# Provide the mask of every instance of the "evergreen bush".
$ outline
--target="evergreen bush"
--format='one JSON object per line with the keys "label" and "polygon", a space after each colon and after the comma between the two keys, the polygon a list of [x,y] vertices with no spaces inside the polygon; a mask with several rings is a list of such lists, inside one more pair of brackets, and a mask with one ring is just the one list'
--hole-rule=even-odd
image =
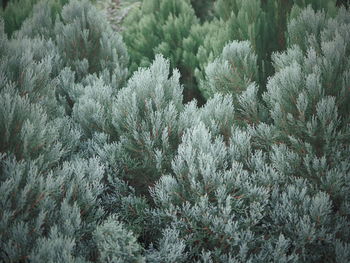
{"label": "evergreen bush", "polygon": [[64,7],[61,14],[62,20],[55,23],[56,42],[65,65],[74,70],[78,81],[85,75],[96,73],[102,76],[115,88],[120,88],[124,83],[127,73],[128,56],[123,42],[120,36],[114,32],[101,12],[100,12],[87,1],[72,1]]}
{"label": "evergreen bush", "polygon": [[211,18],[212,17],[214,1],[212,0],[191,0],[191,4],[194,10],[195,10],[196,16],[200,18],[203,21]]}
{"label": "evergreen bush", "polygon": [[[5,21],[5,31],[8,35],[12,35],[15,31],[20,29],[24,21],[33,14],[33,7],[41,1],[35,0],[10,0],[4,9],[0,9],[0,13]],[[63,6],[69,2],[68,0],[50,0],[49,7],[47,15],[54,19],[60,12]]]}
{"label": "evergreen bush", "polygon": [[[37,13],[30,17],[22,30],[8,39],[5,33],[3,20],[1,20],[0,35],[1,78],[0,85],[1,100],[0,117],[1,181],[0,246],[0,257],[2,262],[103,262],[110,258],[121,262],[126,258],[133,262],[142,262],[141,248],[133,234],[119,220],[116,216],[106,217],[102,204],[107,188],[104,178],[108,172],[104,164],[96,157],[89,155],[84,144],[85,138],[82,125],[66,114],[65,105],[60,98],[61,89],[75,95],[76,100],[89,82],[98,77],[87,72],[79,72],[78,68],[64,68],[71,65],[60,47],[68,44],[73,39],[63,38],[67,31],[57,31],[56,39],[50,38],[56,35],[47,30],[35,30],[35,25],[44,16],[36,6]],[[94,18],[94,26],[108,31],[98,35],[93,41],[103,45],[98,62],[101,68],[92,73],[98,73],[111,88],[117,88],[110,79],[104,77],[107,63],[110,71],[106,76],[116,79],[125,79],[127,58],[123,44],[120,37],[109,31],[105,21],[92,5],[85,2],[73,1],[62,10],[70,10],[83,15],[74,19],[74,23],[85,25],[87,13]],[[88,52],[94,52],[94,47],[87,43],[89,48],[78,56],[82,59],[89,59]],[[113,194],[121,198],[132,194],[131,190],[127,193]],[[116,247],[119,243],[119,250],[109,251],[108,246]],[[81,27],[77,32],[85,34],[90,32]],[[124,187],[121,181],[117,186],[121,189]],[[81,80],[73,78],[80,73]],[[112,58],[110,63],[104,56]],[[38,5],[45,7],[46,2]],[[114,237],[108,238],[107,232]]]}
{"label": "evergreen bush", "polygon": [[[256,54],[258,58],[258,79],[260,86],[260,94],[265,88],[267,78],[273,74],[273,69],[270,57],[274,51],[283,50],[286,46],[285,35],[286,26],[290,11],[293,5],[302,8],[310,4],[317,10],[325,9],[330,13],[334,13],[335,7],[335,1],[277,1],[271,0],[265,1],[251,0],[245,1],[237,0],[233,1],[219,0],[214,3],[213,10],[215,18],[200,25],[194,25],[191,29],[189,36],[184,41],[184,64],[190,64],[196,79],[194,84],[198,86],[205,76],[205,70],[208,64],[212,62],[221,54],[223,47],[234,40],[242,41],[246,40],[250,41],[253,50]],[[201,93],[206,97],[206,89]]]}
{"label": "evergreen bush", "polygon": [[141,190],[144,186],[148,191],[148,186],[158,178],[162,172],[166,171],[175,152],[179,139],[179,131],[177,118],[183,107],[182,100],[182,87],[179,82],[180,73],[174,70],[172,76],[170,76],[170,63],[158,55],[149,69],[141,69],[134,74],[125,88],[118,92],[116,100],[113,106],[112,123],[113,126],[119,136],[118,149],[118,160],[129,177],[138,184]]}
{"label": "evergreen bush", "polygon": [[[229,262],[345,262],[349,261],[348,205],[349,199],[347,179],[349,172],[349,94],[344,91],[348,85],[348,43],[348,11],[340,9],[336,17],[327,19],[324,13],[313,11],[310,6],[290,21],[287,34],[292,46],[286,51],[272,55],[276,73],[267,83],[267,92],[262,94],[273,122],[263,123],[258,119],[254,126],[232,129],[228,145],[222,137],[214,136],[202,123],[190,128],[184,136],[172,164],[172,173],[164,175],[152,190],[152,195],[157,206],[158,216],[169,226],[178,231],[178,242],[186,246],[186,261]],[[226,75],[217,74],[218,91],[226,93]],[[308,28],[318,28],[318,34],[310,33],[301,38],[292,38],[300,32],[308,32]],[[241,98],[234,105],[244,110],[246,105]]]}
{"label": "evergreen bush", "polygon": [[137,67],[145,67],[149,66],[155,57],[155,55],[159,53],[168,58],[172,68],[178,68],[182,75],[183,83],[186,83],[185,99],[190,101],[196,94],[196,89],[191,83],[193,77],[191,66],[183,62],[183,54],[186,50],[183,46],[183,40],[189,36],[191,27],[199,22],[191,5],[189,0],[167,0],[163,1],[157,0],[144,0],[139,8],[131,10],[130,14],[126,18],[124,22],[124,27],[123,36],[129,52],[131,60],[130,72],[136,71]]}
{"label": "evergreen bush", "polygon": [[[118,32],[113,31],[105,15],[89,2],[73,0],[57,11],[54,20],[51,11],[56,1],[45,0],[35,5],[21,27],[10,35],[6,34],[7,20],[0,20],[0,262],[280,262],[350,262],[350,116],[350,12],[343,7],[335,7],[335,1],[215,1],[171,1],[146,0],[127,17],[125,29],[126,46]],[[207,102],[193,100],[183,103],[187,88],[198,84]],[[129,75],[127,47],[132,63]],[[268,42],[271,33],[275,37]]]}
{"label": "evergreen bush", "polygon": [[206,67],[206,79],[201,83],[202,85],[201,90],[206,98],[212,97],[215,93],[230,94],[237,96],[239,96],[242,91],[246,90],[249,84],[253,82],[257,82],[258,76],[257,56],[254,53],[248,41],[233,41],[224,47],[221,55]]}

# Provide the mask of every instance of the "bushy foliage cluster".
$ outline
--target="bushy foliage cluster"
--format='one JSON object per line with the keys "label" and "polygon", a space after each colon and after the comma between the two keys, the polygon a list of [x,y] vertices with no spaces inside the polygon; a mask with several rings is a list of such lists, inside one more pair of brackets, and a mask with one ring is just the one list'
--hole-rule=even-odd
{"label": "bushy foliage cluster", "polygon": [[[155,57],[155,54],[160,53],[170,59],[172,66],[180,70],[185,88],[185,101],[195,98],[202,103],[209,98],[207,92],[201,88],[201,83],[205,75],[206,66],[220,55],[224,46],[234,40],[249,41],[258,58],[258,78],[261,88],[261,92],[265,91],[267,77],[272,75],[274,71],[271,60],[272,52],[283,50],[286,46],[285,34],[287,22],[292,6],[303,8],[311,5],[316,10],[326,9],[330,13],[335,12],[335,1],[321,1],[309,0],[305,1],[245,0],[225,0],[213,1],[167,0],[163,1],[145,0],[138,9],[134,9],[125,21],[123,34],[131,59],[130,72],[135,71],[139,67],[148,66]],[[200,20],[195,17],[194,13],[199,15]]]}
{"label": "bushy foliage cluster", "polygon": [[[77,101],[87,93],[88,86],[100,80],[116,92],[120,87],[116,80],[125,80],[127,61],[126,49],[121,39],[112,32],[105,18],[90,3],[73,1],[63,8],[61,19],[56,21],[51,28],[44,28],[51,23],[50,13],[45,12],[50,8],[50,2],[42,2],[32,17],[26,20],[25,26],[9,40],[5,34],[3,20],[0,27],[1,41],[1,76],[0,85],[1,101],[0,128],[1,170],[0,257],[2,262],[79,262],[96,261],[105,262],[110,259],[126,262],[142,261],[141,247],[136,241],[136,237],[124,225],[115,214],[106,214],[101,201],[106,189],[104,182],[107,166],[93,154],[88,155],[84,145],[86,140],[83,127],[73,118]],[[111,244],[119,244],[120,248],[116,250],[107,247]],[[119,195],[128,197],[128,190]]]}
{"label": "bushy foliage cluster", "polygon": [[[21,28],[23,22],[27,17],[31,16],[33,8],[39,1],[37,0],[13,0],[7,2],[6,9],[0,10],[0,14],[2,15],[4,20],[6,20],[5,27],[5,31],[9,36],[15,31]],[[50,8],[48,11],[50,15],[53,19],[59,14],[63,6],[69,2],[68,0],[51,0],[50,3]]]}
{"label": "bushy foliage cluster", "polygon": [[[0,23],[0,262],[305,262],[350,262],[350,69],[350,12],[343,7],[337,8],[334,1],[232,1],[146,0],[131,10],[123,25],[123,39],[111,26],[106,15],[87,0],[72,0],[52,13],[57,1],[45,0],[36,4],[17,31],[6,33],[12,22],[3,14]],[[197,87],[206,101],[193,100]]]}

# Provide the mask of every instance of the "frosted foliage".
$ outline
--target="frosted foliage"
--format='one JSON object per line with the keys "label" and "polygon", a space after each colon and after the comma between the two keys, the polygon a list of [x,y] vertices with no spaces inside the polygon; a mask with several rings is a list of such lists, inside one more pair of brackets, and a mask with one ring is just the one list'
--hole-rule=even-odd
{"label": "frosted foliage", "polygon": [[206,68],[206,80],[202,84],[202,89],[206,97],[210,97],[216,93],[231,94],[234,96],[238,96],[241,92],[245,90],[250,83],[257,80],[257,57],[252,50],[250,43],[247,41],[233,41],[225,46],[220,57],[213,62],[208,64]]}
{"label": "frosted foliage", "polygon": [[139,171],[142,167],[143,171],[142,173],[146,180],[146,184],[157,177],[160,172],[168,169],[179,138],[178,115],[183,110],[182,97],[182,87],[179,82],[179,75],[178,71],[174,70],[172,76],[168,77],[170,73],[169,66],[169,62],[161,56],[157,56],[150,68],[146,69],[139,69],[128,82],[127,87],[123,89],[117,94],[117,98],[112,109],[112,125],[120,137],[119,148],[120,152],[119,156],[127,174],[132,178],[138,175]]}
{"label": "frosted foliage", "polygon": [[[62,9],[61,0],[48,0],[38,3],[19,31],[7,36],[5,31],[9,18],[0,24],[0,262],[130,262],[134,263],[229,262],[284,262],[289,263],[350,262],[350,154],[350,92],[349,10],[336,8],[331,0],[290,1],[288,7],[271,0],[262,1],[254,0],[216,1],[200,24],[191,6],[196,1],[184,0],[145,0],[134,4],[122,27],[131,57],[131,76],[127,73],[128,56],[121,37],[112,29],[103,13],[92,2],[72,0]],[[188,95],[195,91],[195,78],[200,81],[201,90],[207,101],[188,100]],[[121,2],[121,12],[127,3]]]}

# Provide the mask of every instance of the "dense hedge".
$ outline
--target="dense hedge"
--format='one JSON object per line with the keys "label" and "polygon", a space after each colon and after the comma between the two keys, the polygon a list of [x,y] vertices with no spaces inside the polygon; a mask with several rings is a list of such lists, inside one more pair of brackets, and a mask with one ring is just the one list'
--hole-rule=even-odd
{"label": "dense hedge", "polygon": [[[2,13],[0,23],[0,262],[301,262],[350,262],[350,70],[350,12],[333,1],[233,1],[145,0],[131,9],[123,22],[121,34],[113,30],[108,15],[113,13],[98,9],[90,0],[72,0],[66,4],[61,1],[46,0],[25,5],[16,23],[9,15],[19,9],[17,1],[10,3]],[[127,2],[119,7],[129,8]]]}

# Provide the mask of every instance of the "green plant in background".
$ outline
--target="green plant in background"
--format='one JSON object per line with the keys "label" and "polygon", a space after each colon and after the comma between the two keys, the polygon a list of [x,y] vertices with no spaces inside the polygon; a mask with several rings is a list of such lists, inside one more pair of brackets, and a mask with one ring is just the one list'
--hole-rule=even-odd
{"label": "green plant in background", "polygon": [[[267,78],[273,74],[273,69],[270,57],[273,51],[283,50],[286,46],[284,33],[286,29],[286,23],[288,16],[293,4],[302,8],[310,4],[317,10],[326,9],[329,13],[333,13],[335,9],[335,1],[272,1],[274,0],[262,1],[253,0],[245,1],[238,0],[232,1],[221,0],[214,3],[213,11],[216,18],[201,25],[194,25],[188,38],[184,40],[184,64],[190,65],[196,77],[195,84],[199,86],[205,75],[205,69],[210,62],[220,55],[224,46],[233,40],[249,40],[253,50],[257,55],[258,59],[258,82],[260,85],[260,94],[265,88]],[[208,96],[205,90],[201,93],[207,100]]]}
{"label": "green plant in background", "polygon": [[[0,12],[1,15],[5,21],[5,31],[8,35],[12,35],[16,30],[20,29],[23,22],[26,18],[31,16],[33,8],[39,1],[37,0],[10,0],[4,10],[3,8]],[[68,0],[50,0],[50,6],[49,15],[53,18],[51,19],[55,19],[56,15],[59,14],[62,8],[65,4],[69,2]]]}
{"label": "green plant in background", "polygon": [[[140,7],[132,10],[123,23],[123,35],[131,57],[130,71],[134,72],[138,66],[148,66],[158,52],[171,60],[171,66],[179,69],[182,75],[182,82],[185,88],[185,101],[195,98],[202,104],[208,98],[205,90],[198,93],[199,84],[204,78],[206,66],[220,55],[225,45],[234,40],[249,40],[253,50],[257,55],[259,92],[260,96],[265,89],[267,78],[273,74],[273,68],[271,62],[271,54],[275,51],[282,50],[286,47],[286,43],[284,34],[289,13],[293,5],[305,7],[310,3],[316,10],[325,9],[331,14],[335,9],[335,1],[290,1],[286,2],[269,0],[265,1],[252,0],[246,1],[239,0],[231,1],[222,0],[215,2],[209,1],[205,2],[187,1],[166,1],[144,0]],[[196,18],[194,12],[201,18],[201,22]]]}
{"label": "green plant in background", "polygon": [[184,54],[183,40],[189,36],[191,27],[199,22],[191,5],[188,0],[168,0],[164,1],[154,0],[147,0],[142,2],[140,8],[131,10],[130,14],[126,18],[124,22],[124,30],[122,33],[130,55],[131,61],[130,71],[133,72],[139,67],[148,67],[158,52],[169,59],[172,68],[178,68],[182,75],[182,81],[185,85],[185,99],[189,100],[195,96],[197,91],[195,86],[191,85],[192,77],[192,70],[189,65],[183,62],[183,52]]}
{"label": "green plant in background", "polygon": [[[188,38],[184,40],[185,52],[184,59],[184,63],[191,65],[196,79],[195,81],[199,86],[205,76],[205,69],[207,65],[220,55],[224,46],[233,40],[249,40],[253,49],[256,53],[258,57],[258,79],[260,84],[264,85],[267,75],[266,63],[268,62],[268,55],[271,50],[267,45],[276,45],[276,42],[271,40],[275,34],[274,27],[270,27],[272,16],[268,16],[264,10],[261,1],[254,0],[248,1],[219,1],[214,4],[214,13],[216,17],[211,21],[192,27],[191,32]],[[203,96],[208,99],[207,91],[201,90]],[[269,28],[268,32],[265,28]]]}
{"label": "green plant in background", "polygon": [[181,45],[182,39],[188,36],[191,25],[197,21],[195,14],[189,2],[185,0],[178,1],[168,0],[164,1],[148,0],[143,2],[141,7],[130,14],[125,21],[125,30],[123,33],[124,39],[130,51],[132,63],[131,67],[133,72],[139,66],[144,67],[149,66],[157,53],[161,53],[170,59],[172,66],[177,66],[181,60],[181,54],[182,50]]}
{"label": "green plant in background", "polygon": [[202,22],[203,21],[204,21],[212,18],[213,14],[213,9],[214,1],[212,0],[191,0],[191,4],[193,8],[195,11],[196,16],[200,18]]}

